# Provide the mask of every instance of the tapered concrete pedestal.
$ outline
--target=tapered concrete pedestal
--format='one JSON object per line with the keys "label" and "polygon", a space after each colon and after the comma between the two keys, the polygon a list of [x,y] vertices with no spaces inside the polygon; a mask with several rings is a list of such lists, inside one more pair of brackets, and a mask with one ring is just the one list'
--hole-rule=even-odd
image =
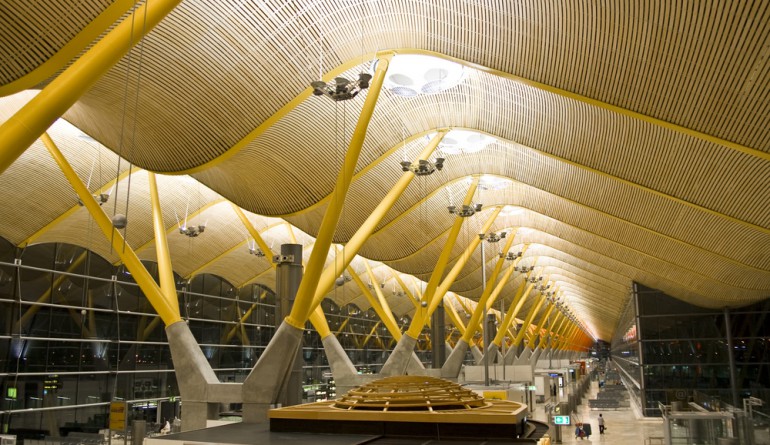
{"label": "tapered concrete pedestal", "polygon": [[449,355],[441,369],[441,377],[446,378],[457,378],[462,368],[465,356],[468,350],[469,344],[461,338],[456,344],[454,348]]}

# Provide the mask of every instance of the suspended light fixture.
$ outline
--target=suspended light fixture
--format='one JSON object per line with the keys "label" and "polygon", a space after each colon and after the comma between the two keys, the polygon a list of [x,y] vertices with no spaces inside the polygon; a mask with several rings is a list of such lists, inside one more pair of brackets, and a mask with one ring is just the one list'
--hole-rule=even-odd
{"label": "suspended light fixture", "polygon": [[372,78],[372,75],[367,73],[360,73],[357,80],[353,81],[340,77],[336,77],[333,82],[327,84],[321,80],[314,81],[310,84],[313,89],[313,95],[318,96],[326,96],[335,101],[342,101],[352,99],[358,95],[362,90],[367,89]]}

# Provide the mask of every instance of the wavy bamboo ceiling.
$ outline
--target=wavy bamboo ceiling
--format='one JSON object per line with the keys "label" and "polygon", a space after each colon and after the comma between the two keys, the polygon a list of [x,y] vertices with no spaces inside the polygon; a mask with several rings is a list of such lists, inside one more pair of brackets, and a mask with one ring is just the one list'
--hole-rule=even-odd
{"label": "wavy bamboo ceiling", "polygon": [[[307,85],[320,75],[353,78],[380,52],[433,55],[465,66],[460,83],[437,93],[405,97],[386,87],[380,95],[334,241],[345,243],[401,176],[400,161],[415,158],[437,131],[466,129],[495,139],[479,153],[448,154],[443,171],[414,179],[362,249],[361,256],[384,263],[374,271],[395,269],[427,281],[453,221],[446,206],[461,203],[473,175],[510,180],[505,189],[479,191],[474,198],[485,210],[468,220],[452,253],[451,268],[496,206],[506,206],[491,228],[510,231],[516,251],[528,246],[521,264],[535,265],[537,274],[548,276],[596,337],[610,338],[635,280],[697,305],[714,307],[742,305],[770,297],[770,3],[762,1],[696,2],[605,2],[600,9],[584,2],[348,1],[243,2],[186,0],[62,116],[77,129],[57,124],[50,132],[84,179],[96,164],[109,174],[93,183],[108,191],[118,174],[116,155],[97,149],[98,142],[142,169],[181,176],[161,179],[165,221],[189,206],[212,225],[207,238],[169,240],[178,274],[219,273],[238,285],[253,282],[271,285],[268,262],[249,256],[244,229],[227,200],[259,216],[274,243],[293,241],[312,246],[366,92],[345,103],[311,96]],[[0,120],[6,120],[31,94],[9,95],[58,73],[85,47],[132,3],[58,0],[46,2],[4,2],[0,16],[0,95]],[[1,235],[17,244],[56,240],[94,247],[86,216],[39,143],[0,178],[4,193]],[[144,259],[154,256],[147,199],[131,200],[129,240]],[[481,258],[477,251],[459,273],[452,290],[473,299],[481,295]],[[353,282],[334,290],[335,302],[368,305]],[[410,299],[389,295],[399,315],[415,309]],[[509,304],[523,277],[516,273],[501,298]],[[131,193],[146,194],[147,185],[139,172]],[[491,244],[486,266],[490,273],[498,256]],[[393,272],[376,272],[393,287]],[[125,188],[114,197],[123,206],[128,192]],[[109,245],[92,248],[109,258]],[[270,217],[283,217],[294,229]]]}

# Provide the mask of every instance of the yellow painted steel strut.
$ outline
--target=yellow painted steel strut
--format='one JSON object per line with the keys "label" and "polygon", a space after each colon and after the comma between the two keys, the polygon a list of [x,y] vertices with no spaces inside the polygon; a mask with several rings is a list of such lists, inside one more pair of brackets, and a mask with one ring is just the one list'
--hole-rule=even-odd
{"label": "yellow painted steel strut", "polygon": [[398,326],[396,320],[382,291],[382,288],[378,282],[367,260],[363,260],[364,264],[366,268],[367,273],[372,283],[381,307],[382,307],[383,311],[387,317],[394,326]]}
{"label": "yellow painted steel strut", "polygon": [[314,302],[314,295],[319,286],[319,282],[327,255],[342,212],[342,207],[353,176],[371,118],[379,96],[388,66],[393,54],[389,54],[380,58],[357,124],[350,141],[345,157],[344,164],[339,173],[333,194],[323,218],[316,239],[315,246],[311,253],[303,278],[300,283],[296,298],[290,314],[285,320],[290,325],[298,329],[304,329],[304,325],[317,306]]}
{"label": "yellow painted steel strut", "polygon": [[172,303],[168,301],[159,287],[129,245],[125,243],[121,233],[114,227],[111,221],[102,208],[96,201],[73,169],[48,134],[44,132],[42,139],[46,147],[53,157],[87,209],[108,240],[112,241],[113,248],[118,254],[131,274],[166,326],[181,321],[177,302]]}
{"label": "yellow painted steel strut", "polygon": [[[137,43],[182,1],[180,0],[155,0],[141,4],[118,25],[50,83],[14,115],[0,127],[0,175],[4,172],[26,149],[45,132],[50,125],[70,108],[86,90],[90,88],[101,76],[113,66]],[[134,25],[142,22],[142,26]]]}
{"label": "yellow painted steel strut", "polygon": [[[478,236],[474,236],[468,246],[449,272],[432,295],[428,293],[428,289],[426,289],[426,293],[423,298],[423,301],[429,301],[428,309],[421,318],[419,329],[415,329],[418,333],[428,321],[451,286],[472,255],[478,245],[481,241]],[[482,231],[486,233],[494,222],[502,209],[502,206],[497,206],[482,227]],[[413,325],[409,326],[411,331],[414,327],[416,319],[412,319]],[[468,328],[471,327],[469,322]]]}
{"label": "yellow painted steel strut", "polygon": [[173,272],[172,264],[170,255],[158,192],[156,177],[154,173],[148,172],[149,187],[151,202],[153,223],[160,288],[169,306],[177,313],[179,314],[178,299]]}
{"label": "yellow painted steel strut", "polygon": [[[450,259],[451,253],[465,218],[456,216],[446,242],[438,259],[425,290],[421,298],[421,303],[430,303],[435,293],[447,264]],[[425,323],[424,318],[418,311],[415,315],[406,334],[415,339],[417,339]],[[470,185],[463,202],[463,205],[470,205],[479,182],[479,178],[475,177]]]}
{"label": "yellow painted steel strut", "polygon": [[541,335],[541,332],[547,320],[551,313],[555,308],[555,304],[549,301],[545,312],[541,318],[540,322],[536,326],[536,328],[527,345],[530,349],[534,349],[535,345],[536,338]]}
{"label": "yellow painted steel strut", "polygon": [[[345,270],[385,215],[394,205],[414,178],[414,174],[410,172],[405,172],[350,239],[344,246],[341,254],[336,255],[334,260],[321,274],[313,299],[313,307],[318,306],[332,288],[339,271]],[[435,150],[448,130],[442,129],[431,140],[420,154],[417,159],[427,159]],[[399,276],[396,280],[405,287]]]}
{"label": "yellow painted steel strut", "polygon": [[537,301],[530,309],[526,317],[522,326],[513,342],[513,346],[516,347],[520,344],[523,339],[525,334],[528,330],[531,324],[534,317],[540,308],[543,303],[546,299],[545,295],[541,294],[540,295]]}
{"label": "yellow painted steel strut", "polygon": [[444,306],[446,310],[445,312],[449,315],[450,319],[456,327],[461,334],[461,335],[465,333],[466,329],[465,325],[462,323],[461,319],[454,306],[451,302],[444,301]]}
{"label": "yellow painted steel strut", "polygon": [[350,267],[347,267],[348,272],[359,287],[366,298],[381,320],[383,322],[393,338],[399,341],[402,335],[401,331],[392,315],[389,317],[386,311],[388,310],[381,306],[377,299],[372,294],[358,274]]}
{"label": "yellow painted steel strut", "polygon": [[[510,269],[510,272],[506,272],[503,278],[506,283],[502,285],[497,285],[490,296],[487,302],[487,311],[491,310],[491,306],[496,302],[499,296],[502,292],[504,285],[509,281],[515,268],[522,259],[521,257],[513,261],[513,265],[514,269]],[[522,251],[522,255],[525,253],[529,246],[528,244],[523,247]],[[502,314],[498,314],[498,318],[503,315]]]}
{"label": "yellow painted steel strut", "polygon": [[[520,284],[516,294],[506,313],[501,325],[502,329],[499,329],[495,337],[492,342],[498,346],[498,348],[501,347],[503,339],[507,335],[509,330],[516,315],[526,299],[528,292],[524,292],[527,282],[525,278]],[[530,290],[532,285],[534,284],[530,284]]]}
{"label": "yellow painted steel strut", "polygon": [[554,320],[550,324],[545,335],[541,335],[540,343],[539,341],[538,346],[541,350],[547,346],[547,340],[550,336],[551,340],[551,348],[553,345],[555,338],[558,334],[558,328],[560,328],[563,321],[563,315],[560,311],[556,313]]}
{"label": "yellow painted steel strut", "polygon": [[[497,296],[508,281],[511,276],[518,261],[518,259],[511,264],[495,287],[494,283],[504,263],[504,258],[499,258],[494,270],[480,299],[476,307],[468,324],[468,328],[463,336],[463,340],[469,342],[477,330],[485,308],[488,299],[493,295]],[[503,250],[505,253],[511,246],[514,236],[510,239]]]}

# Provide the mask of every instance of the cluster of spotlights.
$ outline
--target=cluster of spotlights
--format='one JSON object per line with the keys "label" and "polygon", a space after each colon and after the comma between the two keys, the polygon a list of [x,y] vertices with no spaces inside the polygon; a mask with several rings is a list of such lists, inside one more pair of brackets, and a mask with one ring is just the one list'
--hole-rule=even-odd
{"label": "cluster of spotlights", "polygon": [[[534,269],[534,265],[530,266],[525,266],[521,265],[523,266],[516,266],[514,267],[514,271],[523,273],[527,273],[533,271]],[[522,252],[518,253],[521,254],[521,253]]]}
{"label": "cluster of spotlights", "polygon": [[205,225],[193,225],[189,226],[179,226],[179,233],[180,233],[191,238],[197,237],[205,231],[206,227]]}
{"label": "cluster of spotlights", "polygon": [[410,171],[417,176],[425,176],[433,174],[435,171],[442,171],[445,158],[438,157],[432,161],[428,160],[420,160],[416,163],[412,163],[406,160],[401,162],[402,171],[406,172]]}
{"label": "cluster of spotlights", "polygon": [[494,232],[487,234],[481,233],[480,232],[479,237],[481,240],[485,240],[490,243],[496,243],[503,239],[507,236],[507,232],[503,231],[499,233],[499,234]]}
{"label": "cluster of spotlights", "polygon": [[[110,195],[106,193],[102,193],[100,194],[92,195],[99,205],[101,206],[107,202],[108,202]],[[77,201],[80,206],[84,206],[84,203],[78,196]]]}
{"label": "cluster of spotlights", "polygon": [[[511,251],[510,251],[506,253],[500,252],[499,256],[503,259],[508,261],[512,261],[522,257],[524,253],[520,251],[515,253]],[[519,271],[518,266],[514,267],[514,271]]]}
{"label": "cluster of spotlights", "polygon": [[358,79],[353,81],[340,77],[336,77],[333,82],[328,84],[320,80],[311,82],[314,96],[326,96],[335,101],[349,100],[355,97],[363,90],[369,87],[369,83],[373,77],[367,73],[360,73]]}
{"label": "cluster of spotlights", "polygon": [[249,247],[248,252],[249,250],[249,254],[254,255],[257,257],[265,257],[265,253],[259,248],[255,247]]}
{"label": "cluster of spotlights", "polygon": [[470,205],[462,205],[459,209],[453,205],[448,206],[447,208],[450,214],[457,214],[458,216],[466,218],[472,216],[476,213],[482,211],[482,204],[480,203],[475,204],[471,203]]}

